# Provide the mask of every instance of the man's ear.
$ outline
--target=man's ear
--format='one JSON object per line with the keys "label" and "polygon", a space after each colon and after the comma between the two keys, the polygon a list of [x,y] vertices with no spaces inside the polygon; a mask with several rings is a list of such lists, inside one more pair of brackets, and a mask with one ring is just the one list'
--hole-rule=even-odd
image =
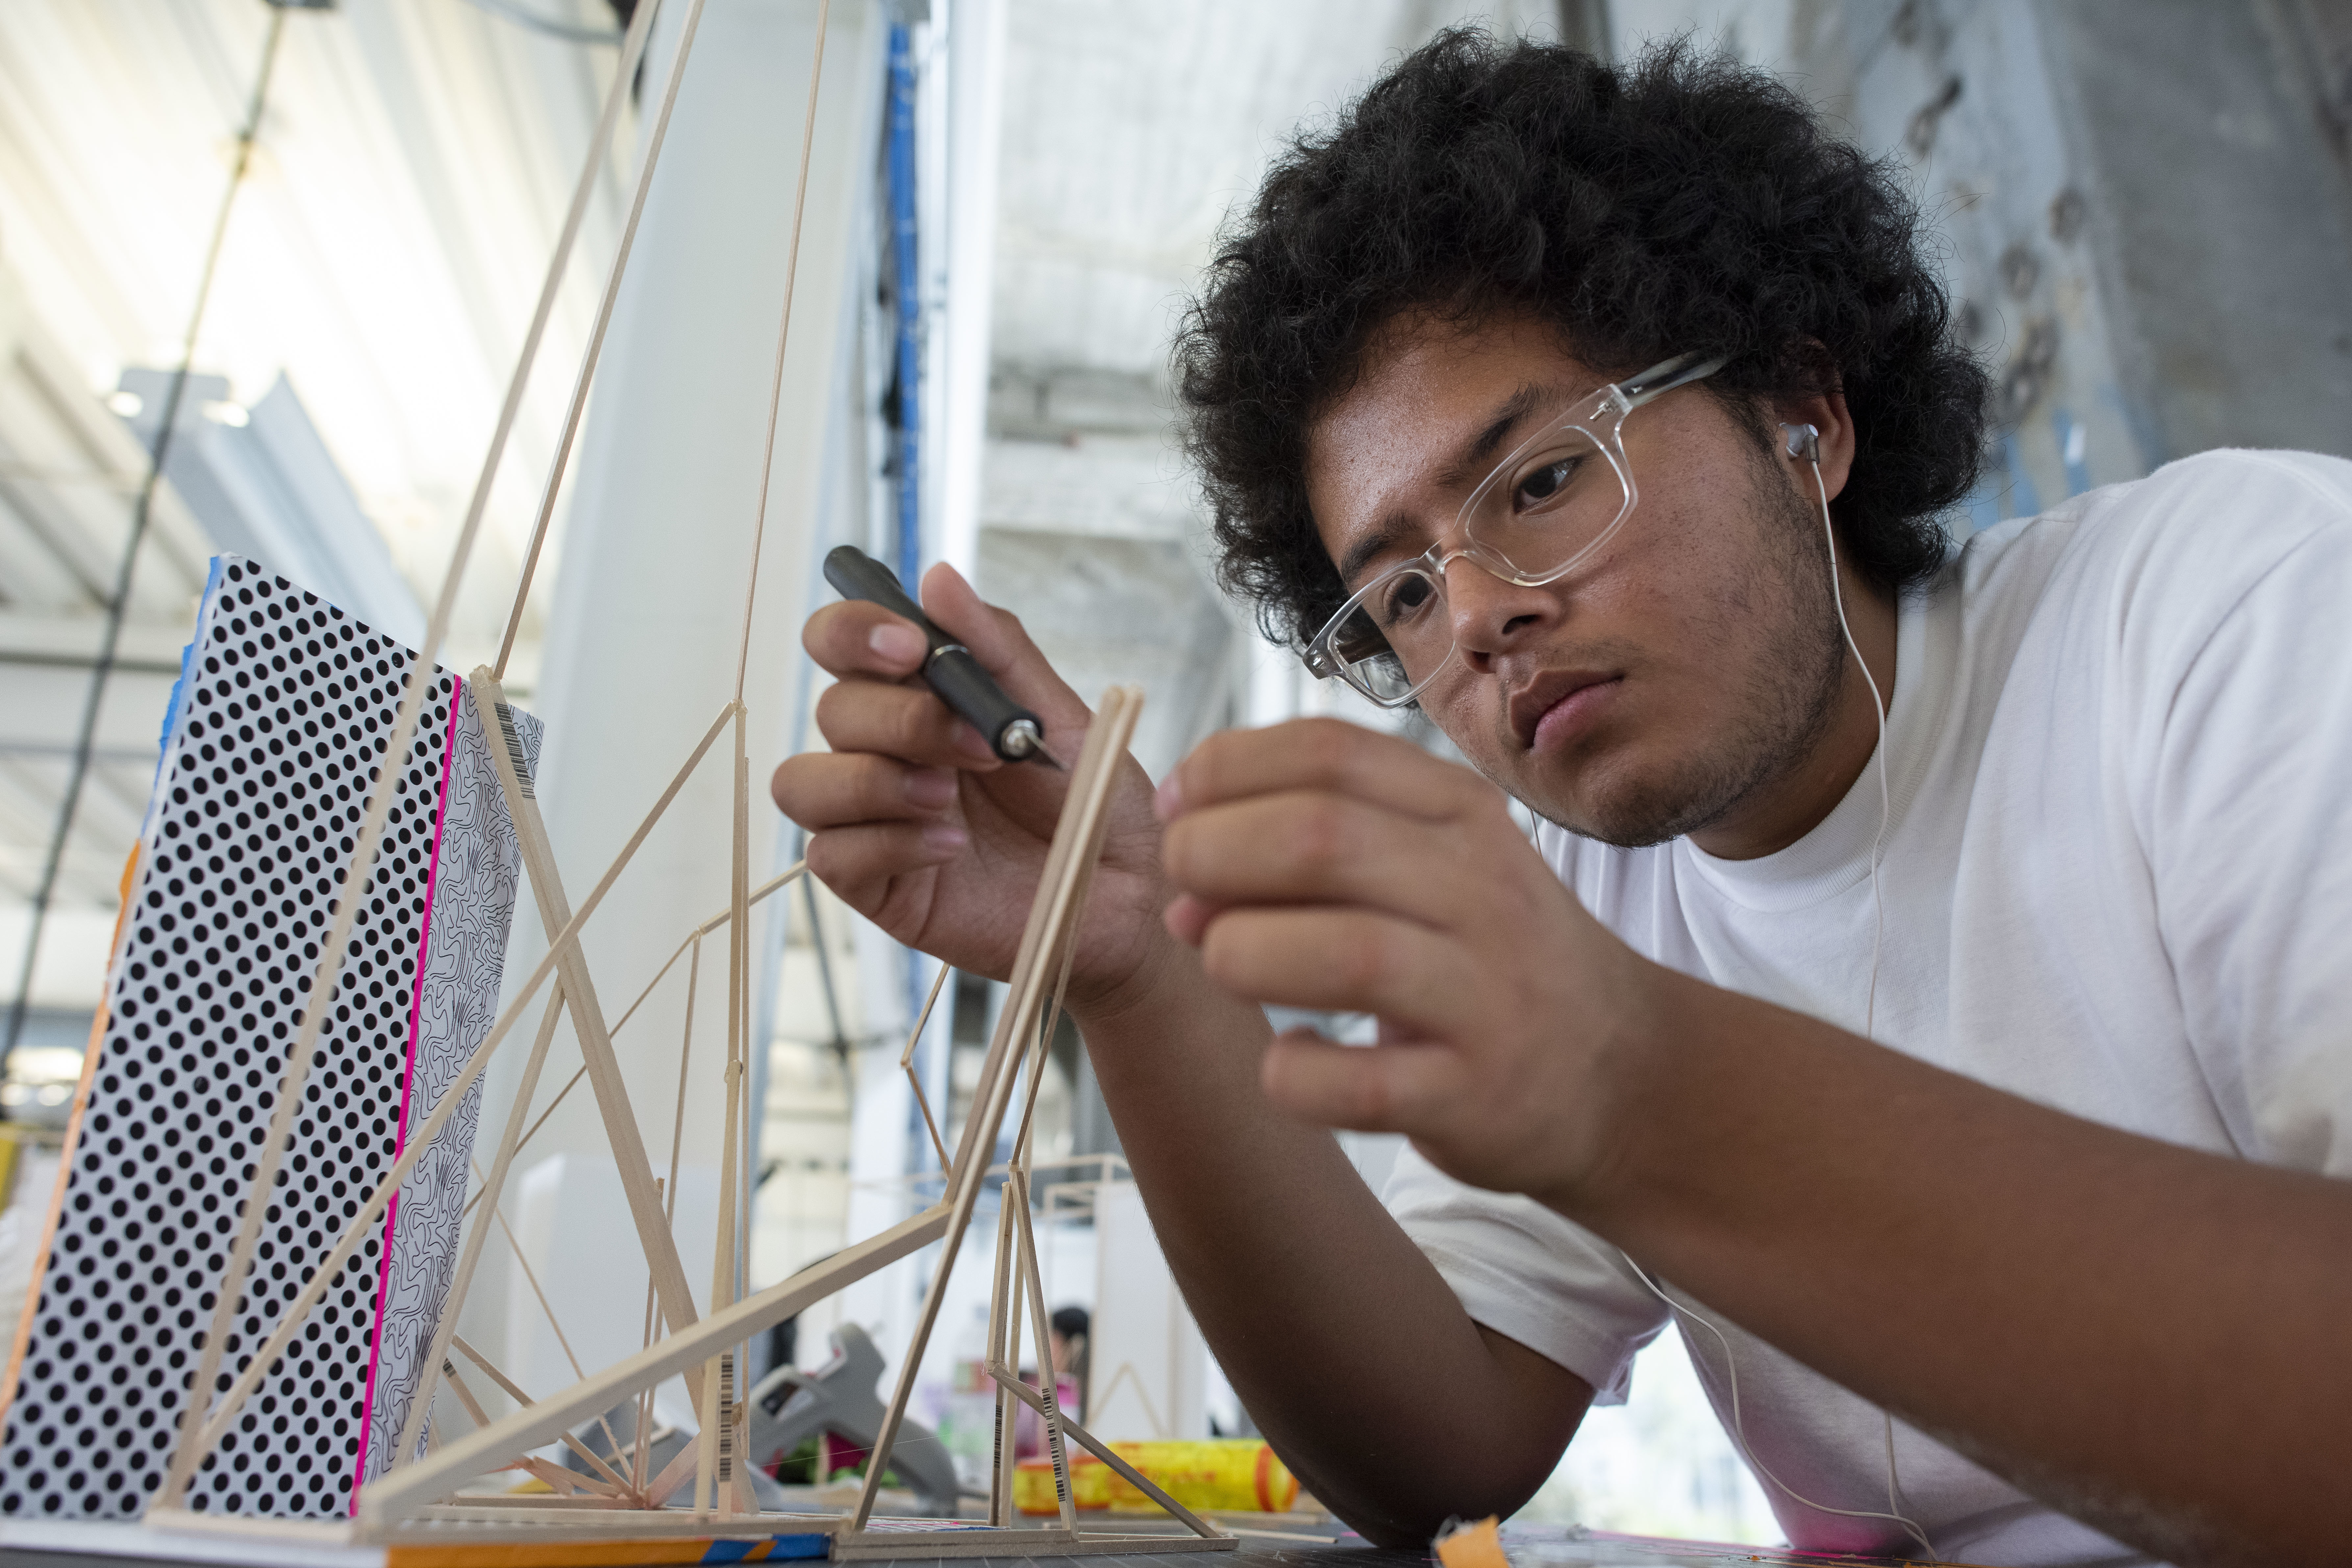
{"label": "man's ear", "polygon": [[[1813,491],[1813,464],[1818,463],[1822,489],[1830,500],[1839,496],[1849,476],[1854,452],[1854,430],[1843,392],[1835,387],[1823,393],[1774,400],[1770,411],[1778,425],[1774,456],[1790,467],[1801,493]],[[1810,426],[1811,437],[1801,434]]]}

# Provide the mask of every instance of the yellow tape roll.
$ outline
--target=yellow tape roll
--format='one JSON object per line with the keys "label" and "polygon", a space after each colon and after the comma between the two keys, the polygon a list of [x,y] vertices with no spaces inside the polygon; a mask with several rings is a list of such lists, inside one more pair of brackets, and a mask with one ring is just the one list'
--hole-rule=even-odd
{"label": "yellow tape roll", "polygon": [[[1110,1447],[1124,1460],[1188,1509],[1235,1511],[1287,1512],[1299,1492],[1298,1483],[1264,1440],[1251,1438],[1115,1442]],[[1160,1508],[1146,1494],[1092,1456],[1073,1448],[1071,1475],[1074,1506],[1082,1510],[1158,1512]],[[1024,1515],[1048,1515],[1059,1511],[1050,1460],[1040,1458],[1022,1462],[1015,1470],[1015,1505]]]}

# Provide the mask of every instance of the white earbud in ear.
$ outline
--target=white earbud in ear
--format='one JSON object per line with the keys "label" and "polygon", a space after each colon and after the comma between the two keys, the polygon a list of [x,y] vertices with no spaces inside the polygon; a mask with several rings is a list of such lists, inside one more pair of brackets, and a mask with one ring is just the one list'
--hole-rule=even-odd
{"label": "white earbud in ear", "polygon": [[1817,428],[1810,423],[1793,424],[1783,423],[1779,427],[1787,455],[1817,463],[1819,459]]}

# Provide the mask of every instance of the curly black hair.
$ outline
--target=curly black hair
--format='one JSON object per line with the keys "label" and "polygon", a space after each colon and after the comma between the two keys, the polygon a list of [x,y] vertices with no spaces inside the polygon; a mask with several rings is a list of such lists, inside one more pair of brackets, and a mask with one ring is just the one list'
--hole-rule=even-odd
{"label": "curly black hair", "polygon": [[1923,222],[1895,162],[1876,162],[1824,132],[1801,98],[1765,73],[1670,42],[1620,68],[1570,48],[1493,38],[1471,27],[1446,31],[1401,62],[1323,132],[1302,134],[1270,171],[1253,206],[1228,226],[1172,350],[1187,445],[1210,506],[1223,584],[1256,605],[1266,635],[1298,647],[1336,610],[1344,592],[1317,534],[1305,492],[1307,427],[1352,381],[1369,337],[1402,311],[1428,310],[1466,321],[1497,309],[1527,309],[1557,324],[1580,361],[1620,375],[1694,348],[1730,357],[1708,385],[1763,443],[1771,439],[1759,400],[1843,388],[1857,435],[1852,474],[1832,510],[1853,564],[1880,591],[1895,594],[1933,574],[1948,546],[1937,515],[1966,496],[1979,472],[1988,401],[1986,372],[1954,338],[1948,294],[1923,250]]}

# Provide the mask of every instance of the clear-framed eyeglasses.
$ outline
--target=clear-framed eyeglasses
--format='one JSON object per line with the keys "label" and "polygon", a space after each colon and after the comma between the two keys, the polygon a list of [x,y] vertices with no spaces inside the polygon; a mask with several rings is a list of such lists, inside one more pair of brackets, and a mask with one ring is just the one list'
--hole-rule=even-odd
{"label": "clear-framed eyeglasses", "polygon": [[1318,678],[1339,677],[1380,707],[1400,707],[1416,699],[1452,662],[1456,648],[1445,587],[1446,570],[1465,559],[1515,586],[1539,586],[1569,574],[1609,541],[1637,504],[1638,491],[1622,441],[1622,425],[1633,409],[1718,372],[1726,358],[1694,353],[1676,356],[1594,394],[1515,448],[1467,498],[1452,530],[1424,554],[1382,571],[1353,594],[1307,645],[1301,657]]}

